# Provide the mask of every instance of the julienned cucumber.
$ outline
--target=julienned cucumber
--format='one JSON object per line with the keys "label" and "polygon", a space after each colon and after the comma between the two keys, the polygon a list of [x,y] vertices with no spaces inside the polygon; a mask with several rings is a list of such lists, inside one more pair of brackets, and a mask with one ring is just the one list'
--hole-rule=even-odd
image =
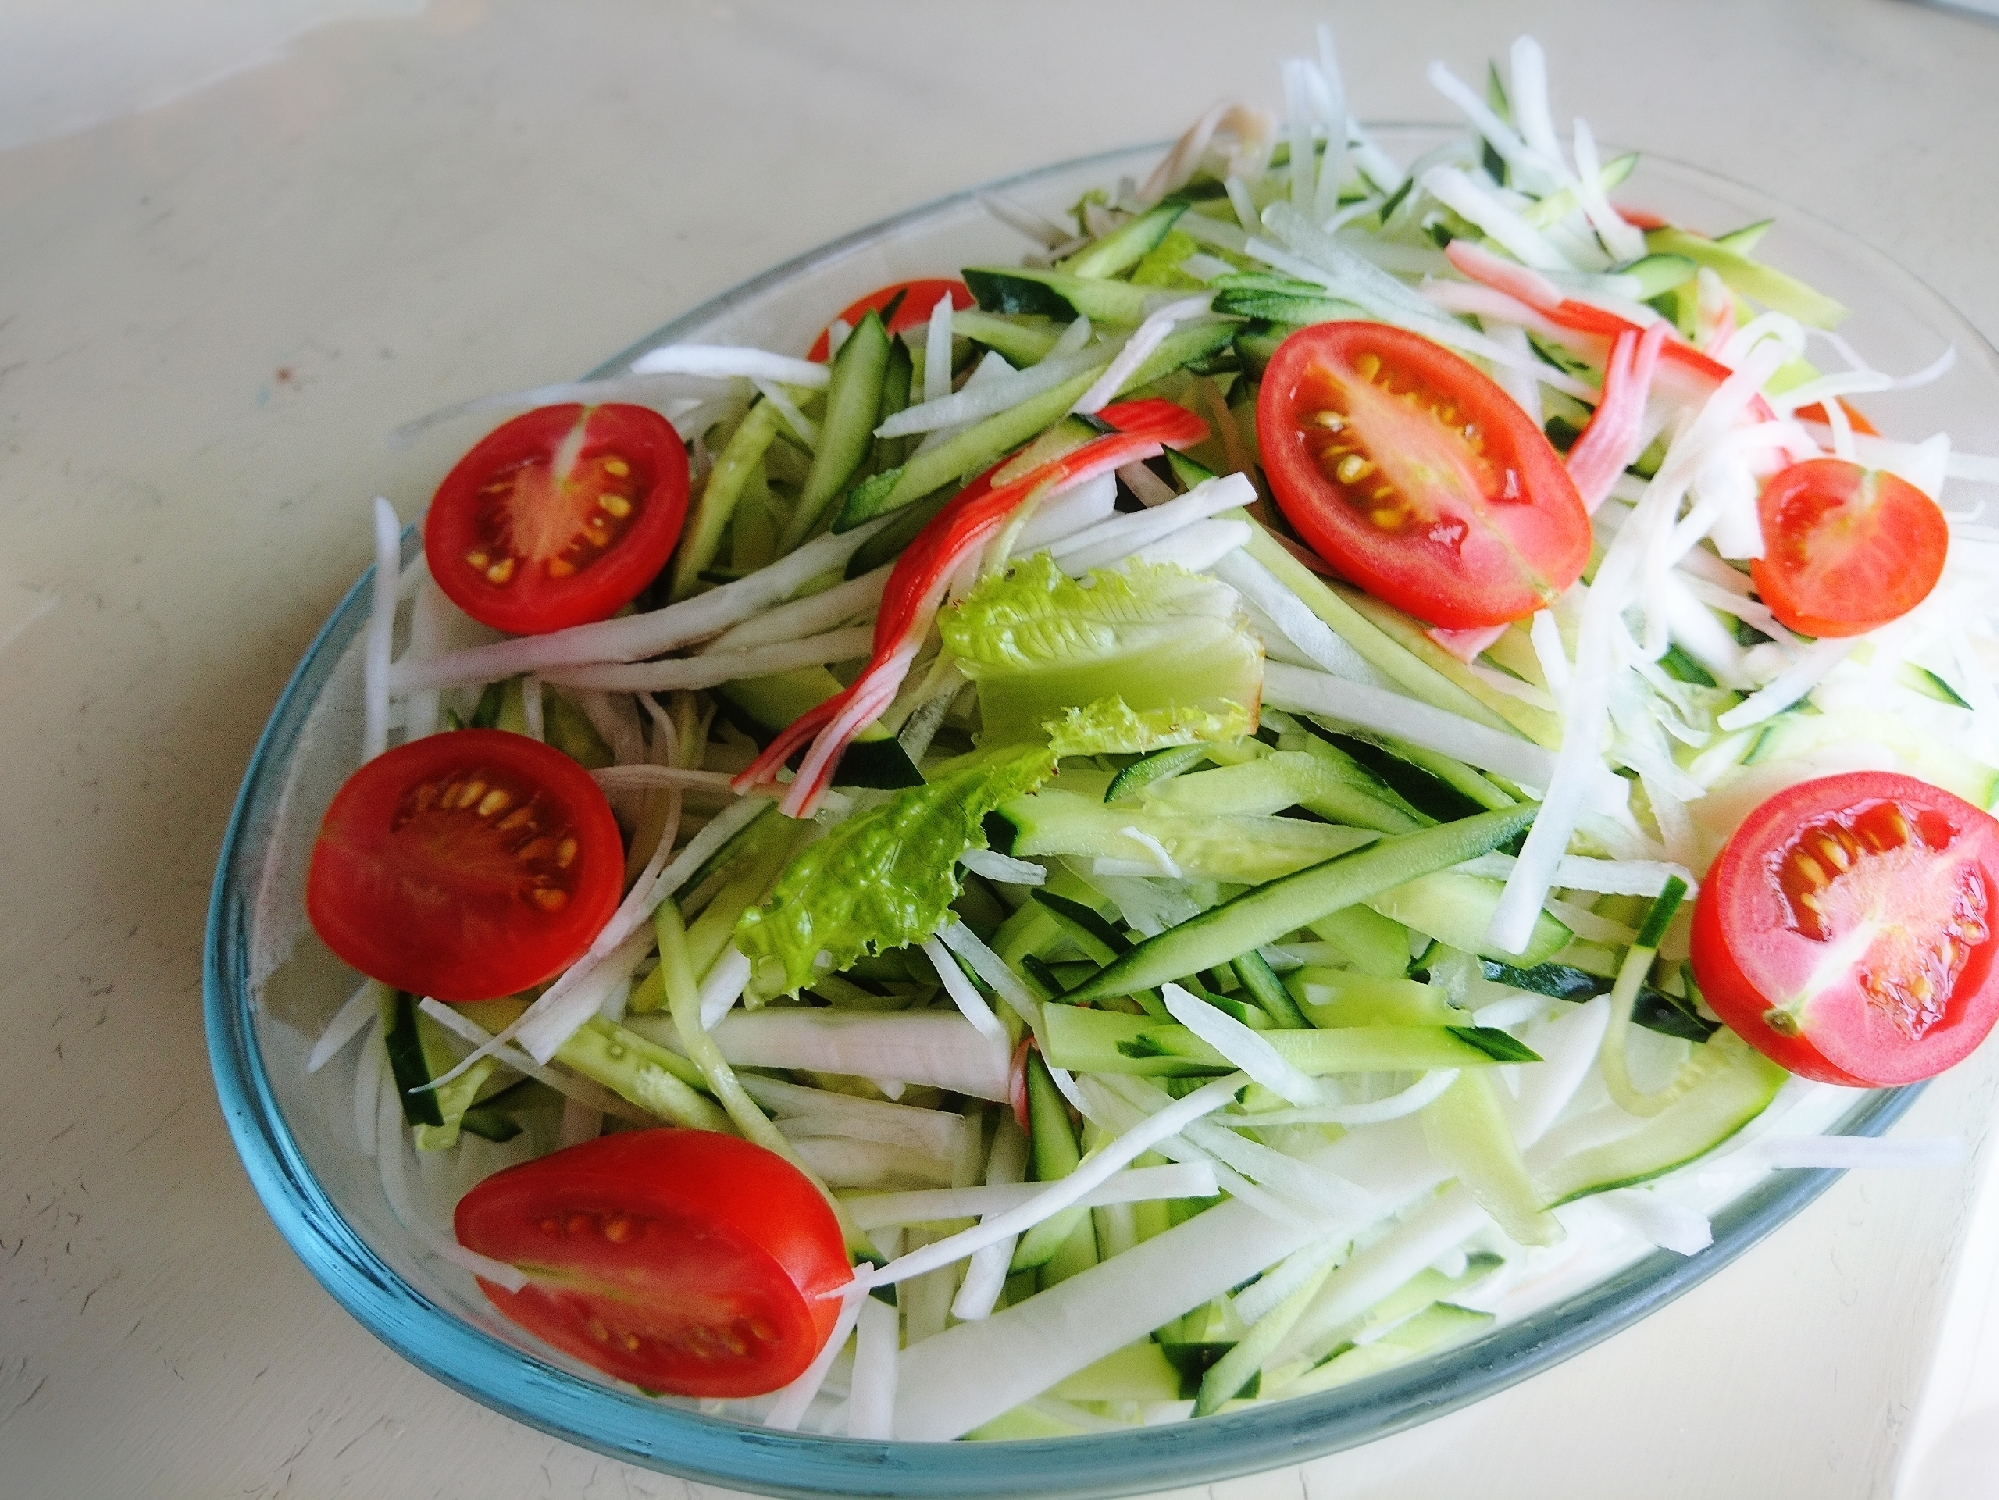
{"label": "julienned cucumber", "polygon": [[1058,264],[1058,272],[1085,278],[1108,278],[1133,267],[1149,252],[1158,246],[1189,206],[1184,199],[1167,199],[1112,230]]}
{"label": "julienned cucumber", "polygon": [[994,267],[965,269],[962,276],[983,310],[1001,314],[1046,316],[1066,322],[1081,314],[1097,324],[1135,325],[1145,318],[1149,300],[1160,296],[1158,289],[1057,270]]}
{"label": "julienned cucumber", "polygon": [[1142,942],[1071,993],[1072,1003],[1089,1003],[1145,989],[1218,965],[1344,907],[1367,901],[1408,882],[1485,854],[1527,829],[1538,811],[1538,804],[1523,804],[1381,841],[1263,885]]}
{"label": "julienned cucumber", "polygon": [[845,341],[833,361],[818,444],[786,536],[785,551],[795,548],[816,526],[826,508],[858,472],[871,451],[891,342],[878,314],[870,310]]}
{"label": "julienned cucumber", "polygon": [[[1472,1026],[1360,1026],[1320,1030],[1271,1029],[1259,1033],[1285,1060],[1309,1075],[1479,1067],[1504,1063],[1540,1061],[1538,1055],[1504,1032]],[[1055,1004],[1046,1011],[1050,1063],[1073,1070],[1164,1075],[1229,1070],[1231,1061],[1184,1026],[1148,1017]]]}

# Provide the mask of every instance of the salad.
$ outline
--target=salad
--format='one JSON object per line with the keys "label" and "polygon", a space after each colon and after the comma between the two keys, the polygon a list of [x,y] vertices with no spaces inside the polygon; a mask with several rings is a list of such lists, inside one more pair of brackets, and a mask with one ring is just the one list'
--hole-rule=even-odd
{"label": "salad", "polygon": [[1218,106],[1149,177],[1085,196],[1064,223],[992,201],[1034,246],[1024,259],[891,286],[840,310],[806,351],[672,345],[641,356],[612,401],[536,407],[480,440],[437,489],[419,563],[399,575],[395,514],[379,502],[362,766],[333,799],[311,856],[304,901],[325,944],[367,978],[317,1042],[309,1066],[354,1056],[356,1119],[396,1216],[548,1348],[628,1386],[770,1427],[919,1440],[1063,1435],[1185,1419],[1332,1388],[1470,1338],[1652,1246],[1696,1254],[1713,1207],[1763,1167],[1894,1159],[1896,1144],[1817,1142],[1853,1090],[1926,1079],[1968,1055],[1999,1018],[1991,906],[1999,885],[1999,729],[1982,539],[1937,504],[1946,479],[1991,480],[1993,463],[1880,434],[1847,399],[1944,374],[1885,375],[1834,332],[1845,309],[1756,256],[1766,225],[1677,227],[1615,196],[1636,163],[1554,130],[1539,48],[1524,39],[1482,93],[1432,68],[1470,132],[1415,161],[1398,163],[1347,116],[1329,42],[1285,66],[1285,114]]}

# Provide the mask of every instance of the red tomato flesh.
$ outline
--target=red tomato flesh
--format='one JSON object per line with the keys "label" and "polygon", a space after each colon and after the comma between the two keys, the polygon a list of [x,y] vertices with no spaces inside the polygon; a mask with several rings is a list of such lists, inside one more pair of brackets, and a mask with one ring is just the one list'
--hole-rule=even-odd
{"label": "red tomato flesh", "polygon": [[426,558],[439,587],[469,616],[512,633],[539,633],[607,618],[641,592],[665,565],[680,534],[687,506],[689,478],[685,447],[669,421],[649,408],[619,404],[587,407],[574,404],[541,408],[514,418],[487,435],[449,472],[432,501],[425,527]]}
{"label": "red tomato flesh", "polygon": [[[879,288],[852,303],[837,318],[851,329],[870,311],[883,311],[899,292],[902,299],[886,328],[891,335],[928,322],[940,297],[949,296],[954,310],[972,307],[975,301],[966,283],[955,279],[928,278],[895,283]],[[808,360],[823,361],[830,356],[830,327],[820,333],[808,352]]]}
{"label": "red tomato flesh", "polygon": [[1739,1036],[1789,1070],[1818,1080],[1857,1086],[1890,1086],[1935,1076],[1971,1052],[1999,1020],[1999,976],[1994,969],[1993,909],[1999,888],[1999,822],[1965,801],[1913,778],[1887,772],[1859,772],[1801,783],[1765,801],[1742,823],[1714,862],[1696,903],[1691,958],[1707,1002]]}
{"label": "red tomato flesh", "polygon": [[474,1001],[512,994],[551,977],[579,958],[618,905],[625,863],[621,838],[604,794],[575,760],[535,740],[505,731],[474,729],[434,735],[402,745],[364,764],[338,791],[323,821],[307,873],[306,905],[312,923],[331,950],[359,971],[398,989],[447,1001]]}
{"label": "red tomato flesh", "polygon": [[742,1397],[778,1390],[801,1374],[828,1339],[841,1302],[832,1293],[852,1279],[838,1224],[820,1192],[777,1154],[736,1137],[698,1130],[660,1130],[614,1133],[508,1169],[483,1181],[460,1201],[454,1218],[457,1237],[468,1249],[515,1266],[530,1278],[519,1293],[482,1280],[482,1290],[503,1314],[549,1344],[616,1378],[653,1390],[694,1397]]}
{"label": "red tomato flesh", "polygon": [[1371,593],[1434,626],[1464,630],[1503,624],[1543,608],[1578,578],[1589,554],[1590,519],[1559,456],[1513,400],[1468,361],[1416,334],[1380,323],[1344,322],[1307,326],[1284,340],[1268,364],[1258,400],[1258,435],[1271,488],[1290,524],[1333,567]]}
{"label": "red tomato flesh", "polygon": [[1758,504],[1766,555],[1750,564],[1753,583],[1778,620],[1790,629],[1816,637],[1855,636],[1898,618],[1923,601],[1940,578],[1949,542],[1948,524],[1936,502],[1900,477],[1838,459],[1821,458],[1790,465],[1764,485]]}

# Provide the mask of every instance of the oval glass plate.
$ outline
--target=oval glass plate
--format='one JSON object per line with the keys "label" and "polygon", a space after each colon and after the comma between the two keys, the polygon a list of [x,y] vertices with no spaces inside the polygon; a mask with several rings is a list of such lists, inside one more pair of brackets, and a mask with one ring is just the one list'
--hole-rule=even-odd
{"label": "oval glass plate", "polygon": [[[1048,1440],[949,1444],[886,1443],[770,1432],[636,1395],[534,1346],[493,1313],[468,1273],[439,1259],[388,1210],[376,1164],[358,1149],[351,1056],[308,1076],[305,1054],[354,983],[304,926],[301,897],[304,857],[325,804],[358,757],[360,703],[354,646],[369,613],[365,576],[322,628],[279,701],[251,761],[220,856],[205,943],[205,1013],[218,1092],[244,1165],[279,1230],[329,1293],[390,1347],[447,1384],[518,1420],[619,1458],[712,1483],[784,1496],[1106,1496],[1188,1485],[1296,1461],[1384,1436],[1513,1384],[1626,1327],[1726,1265],[1829,1187],[1834,1171],[1771,1173],[1713,1213],[1714,1245],[1696,1256],[1644,1253],[1470,1343],[1334,1391],[1169,1426]],[[1959,363],[1945,380],[1918,393],[1871,397],[1864,403],[1882,430],[1913,439],[1941,430],[1971,451],[1999,452],[1999,359],[1962,317],[1889,259],[1803,212],[1694,168],[1648,158],[1619,197],[1711,234],[1774,216],[1767,258],[1855,309],[1842,332],[1884,370],[1918,370],[1954,343]],[[833,310],[882,283],[1019,257],[1027,246],[981,204],[992,193],[1055,216],[1089,188],[1150,170],[1159,146],[1088,157],[947,198],[855,233],[755,278],[682,316],[605,363],[591,378],[617,375],[640,351],[688,340],[803,349]],[[1841,1133],[1879,1134],[1909,1105],[1913,1090],[1860,1096],[1829,1128]],[[1437,127],[1382,127],[1378,138],[1404,160],[1442,138]],[[442,437],[471,440],[485,420],[469,417],[435,424]]]}

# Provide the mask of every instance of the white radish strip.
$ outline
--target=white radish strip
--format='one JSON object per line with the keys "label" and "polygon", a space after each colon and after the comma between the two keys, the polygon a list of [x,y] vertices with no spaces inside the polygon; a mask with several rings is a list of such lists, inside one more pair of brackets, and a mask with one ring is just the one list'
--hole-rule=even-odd
{"label": "white radish strip", "polygon": [[[595,1082],[557,1068],[542,1065],[510,1043],[492,1050],[488,1055],[495,1056],[505,1066],[538,1081],[579,1104],[637,1125],[658,1125],[658,1119]],[[461,1013],[429,996],[420,1001],[420,1010],[447,1029],[477,1047],[484,1048],[494,1037]]]}
{"label": "white radish strip", "polygon": [[[616,952],[628,972],[648,950],[650,935],[644,928],[657,906],[742,827],[765,810],[767,803],[762,798],[745,798],[719,812],[670,863],[668,857],[674,830],[669,827],[643,872],[585,954],[549,987],[521,1017],[497,1035],[501,1042],[519,1037],[524,1050],[544,1064],[597,1006],[589,991],[577,996],[594,971]],[[475,1053],[437,1082],[449,1082],[481,1054]]]}
{"label": "white radish strip", "polygon": [[939,1087],[998,1102],[1008,1099],[1008,1055],[958,1014],[932,1011],[891,1014],[785,1007],[730,1013],[714,1028],[713,1036],[725,1060],[734,1066],[806,1069]]}
{"label": "white radish strip", "polygon": [[[1351,1234],[1362,1225],[1301,1227],[1281,1222],[1238,1201],[1225,1203],[979,1323],[959,1325],[905,1352],[897,1410],[896,1435],[903,1440],[942,1440],[959,1435],[1171,1319],[1227,1291],[1324,1233]],[[1356,1133],[1309,1158],[1312,1164],[1348,1178],[1393,1209],[1426,1195],[1443,1177],[1431,1161],[1419,1126],[1411,1120]],[[1477,1220],[1435,1254],[1460,1244]]]}
{"label": "white radish strip", "polygon": [[1197,997],[1179,985],[1168,982],[1160,991],[1168,1012],[1197,1037],[1216,1049],[1229,1063],[1294,1106],[1305,1107],[1323,1102],[1323,1091],[1317,1081],[1287,1061],[1258,1032]]}
{"label": "white radish strip", "polygon": [[545,742],[546,736],[542,687],[542,678],[530,673],[521,681],[522,699],[523,731],[529,738]]}
{"label": "white radish strip", "polygon": [[1342,1257],[1348,1248],[1342,1241],[1333,1240],[1305,1246],[1287,1257],[1276,1267],[1231,1298],[1231,1305],[1244,1324],[1251,1326],[1316,1277],[1323,1268]]}
{"label": "white radish strip", "polygon": [[[1019,1183],[1013,1186],[987,1186],[844,1196],[841,1201],[858,1227],[867,1229],[1010,1212],[1030,1202],[1047,1187],[1042,1183]],[[1197,1162],[1163,1166],[1129,1167],[1114,1173],[1078,1201],[1078,1206],[1093,1207],[1185,1197],[1213,1196],[1216,1178],[1208,1164]]]}
{"label": "white radish strip", "polygon": [[1548,94],[1545,54],[1535,38],[1523,35],[1514,41],[1509,52],[1509,100],[1514,121],[1525,144],[1545,159],[1558,163],[1562,160],[1561,148],[1554,130]]}
{"label": "white radish strip", "polygon": [[752,383],[765,400],[777,411],[798,441],[809,450],[817,452],[819,439],[819,425],[813,420],[808,418],[784,390],[774,382],[756,377]]}
{"label": "white radish strip", "polygon": [[1148,315],[1100,376],[1070,409],[1075,413],[1094,414],[1110,403],[1126,383],[1177,324],[1208,312],[1212,301],[1211,296],[1205,294],[1176,301]]}
{"label": "white radish strip", "polygon": [[1337,65],[1330,26],[1322,23],[1317,29],[1319,53],[1315,66],[1309,64],[1305,76],[1313,103],[1325,130],[1325,145],[1317,176],[1313,217],[1324,224],[1338,212],[1340,189],[1346,175],[1348,116],[1342,77]]}
{"label": "white radish strip", "polygon": [[1069,230],[1038,212],[994,193],[979,194],[978,202],[996,219],[1047,249],[1051,249],[1071,238]]}
{"label": "white radish strip", "polygon": [[1144,564],[1177,566],[1191,572],[1208,572],[1224,558],[1247,546],[1252,538],[1252,527],[1245,521],[1216,518],[1198,522],[1165,539],[1148,545],[1131,554],[1131,559]]}
{"label": "white radish strip", "polygon": [[852,1438],[885,1441],[891,1437],[900,1348],[900,1326],[898,1310],[871,1297],[862,1297],[858,1306],[851,1390],[847,1411],[847,1435]]}
{"label": "white radish strip", "polygon": [[1049,545],[1046,550],[1065,571],[1075,574],[1116,562],[1141,547],[1160,540],[1185,527],[1223,511],[1236,509],[1255,502],[1254,484],[1243,474],[1234,473],[1204,482],[1174,500],[1145,511],[1122,514]]}
{"label": "white radish strip", "polygon": [[1661,589],[1669,638],[1689,654],[1723,686],[1745,692],[1755,685],[1744,664],[1743,651],[1732,636],[1700,601],[1678,573],[1667,573]]}
{"label": "white radish strip", "polygon": [[366,1035],[357,1063],[354,1094],[354,1120],[361,1151],[365,1156],[375,1156],[377,1149],[377,1125],[379,1097],[383,1075],[382,1063],[387,1059],[380,1046],[380,1020],[378,1011],[369,1021],[365,1029]]}
{"label": "white radish strip", "polygon": [[1623,1188],[1597,1195],[1591,1201],[1594,1207],[1608,1212],[1626,1227],[1653,1245],[1686,1256],[1693,1255],[1713,1244],[1712,1224],[1706,1215],[1645,1188]]}
{"label": "white radish strip", "polygon": [[1642,258],[1646,253],[1646,243],[1642,232],[1623,219],[1610,202],[1603,188],[1599,156],[1593,132],[1584,120],[1576,118],[1572,135],[1576,164],[1577,180],[1575,186],[1585,214],[1614,261],[1625,263]]}
{"label": "white radish strip", "polygon": [[981,995],[965,976],[957,961],[936,937],[924,939],[921,946],[948,994],[963,1016],[997,1049],[1010,1054],[1012,1042],[1004,1026]]}
{"label": "white radish strip", "polygon": [[666,373],[703,376],[711,378],[748,377],[810,389],[823,389],[830,381],[830,366],[746,347],[700,345],[676,345],[650,351],[633,362],[631,372],[640,375]]}
{"label": "white radish strip", "polygon": [[[1670,879],[1677,878],[1687,885],[1689,899],[1697,891],[1699,883],[1687,867],[1672,862],[1645,860],[1609,860],[1565,855],[1556,865],[1555,886],[1601,894],[1617,894],[1656,897]],[[1496,851],[1455,867],[1463,873],[1502,879],[1509,876],[1516,862],[1513,857]]]}
{"label": "white radish strip", "polygon": [[1513,323],[1502,323],[1495,326],[1487,325],[1486,332],[1499,344],[1508,349],[1515,363],[1493,368],[1494,379],[1507,393],[1538,428],[1544,425],[1544,411],[1539,380],[1525,373],[1525,368],[1534,358],[1525,330]]}
{"label": "white radish strip", "polygon": [[988,1217],[976,1226],[933,1243],[878,1268],[864,1272],[870,1286],[896,1283],[963,1259],[982,1246],[1019,1233],[1074,1204],[1138,1156],[1174,1136],[1189,1123],[1223,1106],[1248,1081],[1243,1074],[1231,1074],[1201,1087],[1105,1145],[1084,1160],[1068,1176],[1046,1185],[1028,1202],[1015,1209]]}
{"label": "white radish strip", "polygon": [[1116,469],[1116,475],[1140,502],[1149,509],[1174,499],[1176,492],[1144,463],[1132,463]]}
{"label": "white radish strip", "polygon": [[699,648],[702,653],[739,650],[802,639],[875,612],[893,564],[885,565],[819,593],[780,605],[731,628]]}
{"label": "white radish strip", "polygon": [[835,1358],[842,1352],[860,1316],[863,1305],[871,1301],[863,1284],[855,1279],[840,1292],[841,1307],[825,1344],[805,1371],[779,1393],[777,1400],[765,1417],[763,1425],[777,1430],[796,1431],[824,1383]]}
{"label": "white radish strip", "polygon": [[940,930],[939,936],[950,949],[964,958],[978,976],[984,981],[1027,1023],[1038,1030],[1042,1016],[1041,1006],[1025,985],[998,954],[960,921],[955,919]]}
{"label": "white radish strip", "polygon": [[1356,1126],[1384,1123],[1416,1112],[1445,1092],[1458,1077],[1458,1069],[1436,1069],[1425,1073],[1414,1085],[1381,1099],[1351,1104],[1333,1104],[1286,1110],[1217,1117],[1215,1123],[1237,1129],[1298,1124],[1334,1124]]}
{"label": "white radish strip", "polygon": [[1434,61],[1427,70],[1426,76],[1431,85],[1464,113],[1479,134],[1508,165],[1532,180],[1531,185],[1542,190],[1559,185],[1567,175],[1559,158],[1551,160],[1534,149],[1440,61]]}
{"label": "white radish strip", "polygon": [[401,1104],[398,1100],[390,1064],[385,1052],[377,1068],[385,1083],[379,1095],[376,1131],[380,1149],[377,1153],[380,1183],[392,1214],[426,1249],[476,1276],[514,1293],[527,1286],[529,1278],[514,1266],[470,1251],[442,1232],[419,1210],[408,1180],[407,1141]]}
{"label": "white radish strip", "polygon": [[[952,1315],[966,1322],[990,1316],[1002,1292],[1017,1242],[1016,1236],[981,1248],[970,1256],[964,1279],[951,1306]],[[1029,1156],[1029,1139],[1010,1114],[1002,1111],[986,1166],[985,1179],[987,1187],[1022,1185]]]}
{"label": "white radish strip", "polygon": [[390,673],[391,691],[406,693],[417,689],[483,683],[529,671],[606,662],[629,662],[652,656],[713,636],[782,602],[804,584],[838,568],[890,518],[882,517],[847,532],[823,534],[763,569],[718,588],[655,611],[477,647],[424,662],[400,663]]}
{"label": "white radish strip", "polygon": [[985,878],[1004,883],[1031,886],[1042,886],[1048,877],[1044,866],[1002,855],[987,849],[968,849],[958,860],[966,869]]}
{"label": "white radish strip", "polygon": [[[978,1134],[963,1116],[942,1111],[868,1099],[793,1084],[746,1071],[740,1078],[747,1093],[768,1112],[783,1134],[794,1141],[830,1137],[876,1142],[945,1163],[958,1160]],[[660,1041],[672,1031],[669,1023],[636,1016],[631,1028]]]}
{"label": "white radish strip", "polygon": [[1151,867],[1140,869],[1139,874],[1161,876],[1170,879],[1183,879],[1183,873],[1164,846],[1157,838],[1131,824],[1118,831],[1124,836],[1141,845],[1152,857]]}
{"label": "white radish strip", "polygon": [[1494,690],[1548,712],[1560,713],[1560,702],[1544,689],[1475,659],[1467,662],[1467,667],[1473,676]]}
{"label": "white radish strip", "polygon": [[843,318],[836,318],[827,326],[828,352],[827,364],[829,368],[854,330]]}
{"label": "white radish strip", "polygon": [[1001,372],[980,382],[909,407],[888,417],[875,431],[876,437],[891,438],[958,427],[1005,412],[1034,396],[1104,363],[1104,353],[1100,348],[1060,354],[1053,352],[1026,369],[1014,370],[1001,364],[995,367]]}
{"label": "white radish strip", "polygon": [[1208,1121],[1197,1121],[1185,1126],[1182,1137],[1248,1179],[1300,1206],[1310,1216],[1339,1215],[1356,1216],[1369,1210],[1367,1198],[1357,1187],[1252,1139],[1235,1134]]}
{"label": "white radish strip", "polygon": [[1289,150],[1288,174],[1290,203],[1295,211],[1307,214],[1313,209],[1316,195],[1315,163],[1306,72],[1310,65],[1304,59],[1285,59],[1282,65],[1282,77],[1285,100],[1286,132]]}
{"label": "white radish strip", "polygon": [[1636,938],[1636,929],[1600,916],[1576,904],[1551,897],[1544,904],[1544,909],[1568,927],[1578,937],[1588,941],[1626,947]]}
{"label": "white radish strip", "polygon": [[387,749],[391,643],[397,597],[400,553],[400,528],[395,512],[386,499],[378,496],[373,502],[374,568],[370,615],[365,638],[363,661],[364,695],[363,761],[372,759]]}
{"label": "white radish strip", "polygon": [[307,1059],[305,1070],[308,1074],[316,1073],[350,1042],[368,1028],[370,1021],[378,1016],[380,987],[375,980],[363,982],[340,1008],[316,1041]]}
{"label": "white radish strip", "polygon": [[1386,681],[1359,653],[1312,612],[1304,602],[1256,559],[1242,553],[1224,558],[1216,566],[1214,573],[1262,611],[1292,644],[1323,671],[1345,680],[1383,687]]}
{"label": "white radish strip", "polygon": [[1008,556],[1024,556],[1108,519],[1114,515],[1117,491],[1116,479],[1110,475],[1100,475],[1038,505],[1013,537]]}
{"label": "white radish strip", "polygon": [[687,769],[676,766],[640,763],[602,768],[589,773],[606,792],[668,788],[715,793],[734,799],[737,795],[730,786],[731,776],[726,772]]}
{"label": "white radish strip", "polygon": [[1224,187],[1242,230],[1246,235],[1254,235],[1261,226],[1252,196],[1246,183],[1239,177],[1232,174],[1225,179]]}
{"label": "white radish strip", "polygon": [[552,669],[545,676],[555,685],[637,693],[703,689],[744,678],[765,676],[811,666],[866,658],[872,650],[874,634],[872,626],[855,626],[793,641],[726,651],[713,651],[696,656],[627,664],[620,663]]}
{"label": "white radish strip", "polygon": [[1535,269],[1550,270],[1568,269],[1572,263],[1542,234],[1456,167],[1443,166],[1432,168],[1422,177],[1422,188],[1443,204],[1480,228],[1522,263]]}
{"label": "white radish strip", "polygon": [[1858,641],[1849,638],[1820,640],[1805,650],[1800,660],[1768,685],[1716,719],[1717,727],[1730,732],[1763,722],[1803,698],[1852,651]]}
{"label": "white radish strip", "polygon": [[710,1031],[730,1012],[741,997],[751,974],[751,961],[732,943],[726,946],[700,984],[698,994],[700,1023],[703,1030]]}
{"label": "white radish strip", "polygon": [[[419,557],[419,577],[412,598],[406,659],[424,659],[438,654],[451,617],[459,613],[435,583],[426,563]],[[439,696],[434,690],[408,694],[404,706],[404,737],[406,742],[437,733],[440,707]]]}
{"label": "white radish strip", "polygon": [[951,395],[952,310],[948,293],[932,308],[926,328],[924,386],[925,403],[940,401]]}
{"label": "white radish strip", "polygon": [[1556,773],[1556,757],[1543,747],[1380,688],[1274,662],[1265,663],[1264,701],[1273,707],[1338,720],[1438,751],[1527,786],[1547,788]]}
{"label": "white radish strip", "polygon": [[1530,639],[1548,689],[1559,701],[1566,693],[1570,685],[1571,668],[1560,637],[1559,627],[1551,611],[1544,609],[1534,614],[1530,626]]}
{"label": "white radish strip", "polygon": [[1722,1157],[1717,1164],[1766,1166],[1775,1169],[1940,1168],[1959,1166],[1967,1156],[1967,1142],[1960,1136],[1921,1137],[1803,1136],[1765,1135]]}

